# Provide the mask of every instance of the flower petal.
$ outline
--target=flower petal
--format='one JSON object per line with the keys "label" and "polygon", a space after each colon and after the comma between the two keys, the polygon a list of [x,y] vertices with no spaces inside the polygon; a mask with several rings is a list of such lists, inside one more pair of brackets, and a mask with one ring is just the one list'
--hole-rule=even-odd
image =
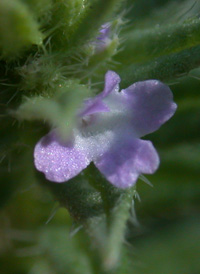
{"label": "flower petal", "polygon": [[102,25],[100,31],[99,30],[100,33],[98,37],[96,38],[99,40],[106,40],[104,39],[108,38],[110,30],[110,23],[106,23]]}
{"label": "flower petal", "polygon": [[80,117],[82,117],[93,114],[103,112],[109,112],[109,108],[106,105],[101,99],[97,98],[93,98],[91,99],[87,99],[85,102],[85,108],[80,113]]}
{"label": "flower petal", "polygon": [[164,123],[172,117],[177,107],[177,106],[173,101],[173,95],[171,91],[168,86],[156,80],[146,80],[148,81],[138,82],[132,85],[126,89],[121,91],[121,97],[126,100],[127,107],[131,108],[132,114],[132,124],[135,130],[139,136],[143,136],[152,132],[156,130]]}
{"label": "flower petal", "polygon": [[112,92],[118,92],[119,90],[119,84],[121,80],[118,74],[113,71],[108,71],[105,75],[105,84],[103,92],[98,95],[99,96],[102,98],[104,98],[110,94]]}
{"label": "flower petal", "polygon": [[96,166],[105,176],[111,183],[117,187],[122,188],[126,188],[132,186],[136,181],[138,177],[141,173],[151,174],[155,172],[159,165],[159,158],[157,153],[155,149],[150,141],[141,140],[137,139],[127,139],[119,143],[117,143],[109,150],[101,156],[97,158],[94,162]]}
{"label": "flower petal", "polygon": [[34,159],[35,167],[40,171],[44,173],[46,178],[51,181],[61,183],[59,182],[64,182],[70,179],[75,176],[88,166],[91,161],[86,149],[87,147],[84,142],[84,139],[79,137],[80,136],[75,136],[74,142],[64,144],[59,141],[54,131],[45,136],[36,144],[34,152]]}
{"label": "flower petal", "polygon": [[117,74],[113,71],[108,71],[105,76],[105,86],[103,91],[99,94],[93,98],[90,98],[85,101],[85,105],[83,109],[80,113],[79,116],[83,117],[84,116],[93,114],[101,112],[108,112],[110,111],[106,104],[102,100],[106,97],[111,93],[118,93],[119,89],[120,78],[118,74]]}

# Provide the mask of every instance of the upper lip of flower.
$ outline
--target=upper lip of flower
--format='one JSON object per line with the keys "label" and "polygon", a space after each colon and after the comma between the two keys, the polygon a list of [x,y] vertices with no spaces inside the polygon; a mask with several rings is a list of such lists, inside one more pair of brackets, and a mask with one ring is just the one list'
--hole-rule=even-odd
{"label": "upper lip of flower", "polygon": [[56,182],[64,182],[75,176],[85,168],[93,161],[97,167],[111,183],[118,187],[124,188],[133,185],[141,173],[152,173],[158,168],[159,162],[159,158],[155,149],[150,141],[139,140],[139,138],[158,129],[164,123],[174,114],[177,106],[173,101],[173,97],[169,87],[156,80],[150,80],[136,83],[127,88],[119,92],[119,86],[120,78],[114,71],[108,71],[105,76],[105,86],[103,92],[96,96],[85,101],[83,109],[78,113],[79,119],[82,119],[82,126],[79,125],[74,131],[74,140],[73,145],[65,144],[61,143],[57,134],[51,132],[40,140],[36,146],[34,151],[35,165],[38,170],[43,172],[48,180]]}

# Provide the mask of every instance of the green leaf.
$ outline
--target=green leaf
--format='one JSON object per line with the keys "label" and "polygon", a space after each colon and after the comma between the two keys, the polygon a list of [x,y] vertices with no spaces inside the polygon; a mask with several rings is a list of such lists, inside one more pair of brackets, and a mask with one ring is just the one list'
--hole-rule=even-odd
{"label": "green leaf", "polygon": [[29,10],[26,5],[17,0],[1,0],[0,3],[0,49],[1,51],[0,56],[6,58],[9,60],[18,57],[23,50],[29,47],[34,44],[37,45],[41,45],[43,37],[39,29],[38,23],[34,19],[32,14]]}
{"label": "green leaf", "polygon": [[48,25],[48,30],[46,31],[46,35],[50,36],[52,45],[54,46],[56,50],[62,48],[62,50],[66,51],[74,33],[75,33],[79,25],[84,17],[86,12],[88,8],[87,1],[85,0],[75,0],[71,1],[63,0],[55,0],[52,9],[52,19]]}
{"label": "green leaf", "polygon": [[126,87],[134,82],[149,79],[157,79],[165,82],[171,80],[178,78],[186,74],[191,71],[191,70],[200,66],[200,46],[196,46],[180,52],[168,55],[166,55],[149,62],[140,64],[134,64],[124,68],[119,71],[119,73],[122,79],[122,87]]}
{"label": "green leaf", "polygon": [[191,19],[181,23],[172,24],[168,25],[157,25],[153,28],[143,29],[137,29],[129,32],[125,34],[125,41],[123,49],[116,57],[116,59],[124,64],[128,64],[148,61],[152,59],[160,56],[178,52],[183,50],[189,48],[196,46],[200,44],[200,19]]}
{"label": "green leaf", "polygon": [[49,21],[51,17],[51,11],[53,7],[53,0],[21,0],[24,4],[28,6],[31,11],[33,12],[35,17],[39,20],[40,24],[42,23],[42,24],[46,25]]}
{"label": "green leaf", "polygon": [[66,183],[58,184],[53,183],[45,179],[44,175],[38,172],[38,179],[45,187],[49,188],[52,193],[57,201],[59,201],[60,205],[66,208],[74,219],[74,220],[80,224],[84,224],[87,220],[87,219],[99,216],[104,212],[100,193],[93,188],[89,183],[83,171],[83,173],[68,181]]}
{"label": "green leaf", "polygon": [[[149,28],[149,26],[155,26],[156,24],[163,25],[170,24],[179,23],[183,22],[189,18],[198,17],[200,9],[200,4],[198,1],[184,0],[172,1],[174,0],[137,0],[134,5],[132,9],[128,15],[129,20],[134,21],[134,25],[131,24],[127,29],[132,29],[133,27],[140,28]],[[132,0],[128,0],[128,5],[132,5]]]}
{"label": "green leaf", "polygon": [[84,98],[88,97],[89,93],[88,89],[83,85],[78,84],[76,81],[68,81],[61,84],[54,90],[55,94],[53,98],[45,98],[41,96],[35,96],[31,98],[25,98],[25,100],[13,114],[16,117],[21,120],[41,120],[49,123],[51,127],[56,128],[59,133],[62,139],[66,139],[71,132],[73,126],[76,121],[77,110],[81,105]]}

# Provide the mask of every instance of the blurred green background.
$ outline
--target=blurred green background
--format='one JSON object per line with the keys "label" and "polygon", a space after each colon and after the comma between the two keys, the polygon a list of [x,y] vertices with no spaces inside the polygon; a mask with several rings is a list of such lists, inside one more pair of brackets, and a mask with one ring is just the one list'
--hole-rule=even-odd
{"label": "blurred green background", "polygon": [[[160,155],[161,163],[159,170],[153,176],[146,176],[154,186],[152,187],[146,184],[140,179],[137,183],[137,190],[141,199],[136,201],[136,212],[139,224],[129,221],[126,234],[126,248],[127,256],[123,255],[120,260],[126,260],[126,257],[130,258],[131,266],[118,273],[149,274],[200,274],[200,268],[200,132],[200,69],[189,71],[189,74],[168,82],[173,92],[175,101],[178,105],[178,109],[173,118],[169,121],[158,131],[146,137],[152,140]],[[91,273],[96,274],[100,273],[95,265],[97,260],[89,247],[88,239],[84,231],[70,217],[66,209],[60,208],[48,189],[38,184],[32,164],[32,152],[34,143],[38,140],[37,132],[26,126],[26,133],[30,131],[30,143],[21,143],[14,155],[15,159],[0,159],[2,163],[0,178],[1,182],[0,203],[0,274],[66,274]],[[144,28],[148,25],[165,24],[172,22],[180,22],[194,15],[199,17],[199,1],[141,0],[134,1],[129,0],[126,6],[127,11],[125,16],[128,20],[128,26],[124,33],[135,27]],[[13,128],[19,126],[8,121],[1,124],[1,144],[4,148],[4,140],[17,138],[13,132]],[[8,130],[7,124],[11,124],[12,130]],[[19,159],[23,160],[24,166],[20,165]],[[5,61],[1,61],[2,68]],[[38,133],[40,129],[38,124]],[[84,248],[88,245],[88,249]]]}

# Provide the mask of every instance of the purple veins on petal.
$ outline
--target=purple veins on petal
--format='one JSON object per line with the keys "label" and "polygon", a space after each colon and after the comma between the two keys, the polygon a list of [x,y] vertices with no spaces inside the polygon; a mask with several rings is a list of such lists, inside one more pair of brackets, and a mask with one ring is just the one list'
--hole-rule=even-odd
{"label": "purple veins on petal", "polygon": [[42,138],[37,144],[34,152],[35,166],[39,171],[43,172],[48,180],[55,182],[64,182],[74,177],[87,167],[92,160],[97,167],[110,183],[120,188],[124,188],[132,186],[136,181],[140,174],[151,174],[155,172],[159,165],[159,158],[155,149],[150,141],[140,140],[139,138],[158,129],[164,123],[171,118],[175,111],[177,106],[173,101],[173,96],[168,86],[156,80],[150,80],[136,83],[125,89],[119,92],[119,86],[120,78],[114,71],[108,71],[105,76],[105,85],[104,89],[100,94],[93,98],[89,98],[84,102],[82,110],[77,113],[78,122],[72,133],[72,137],[67,140],[65,144],[60,142],[55,130]]}

